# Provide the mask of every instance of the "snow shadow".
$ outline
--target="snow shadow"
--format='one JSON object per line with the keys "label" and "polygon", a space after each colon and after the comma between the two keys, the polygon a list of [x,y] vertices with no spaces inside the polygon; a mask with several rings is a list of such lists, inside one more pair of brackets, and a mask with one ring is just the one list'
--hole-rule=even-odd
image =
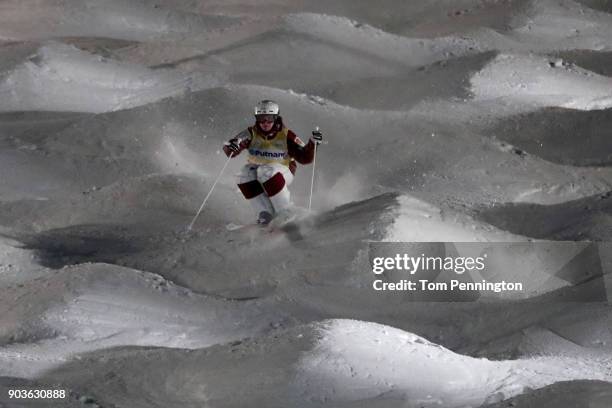
{"label": "snow shadow", "polygon": [[131,254],[137,253],[147,248],[151,248],[151,243],[145,244],[144,240],[137,237],[126,226],[112,225],[99,225],[93,224],[53,229],[34,235],[17,238],[23,245],[24,249],[33,250],[37,262],[43,266],[55,269],[61,268],[65,266],[89,262],[102,263],[116,263],[119,258]]}
{"label": "snow shadow", "polygon": [[579,3],[596,10],[609,13],[612,13],[612,1],[610,0],[575,0]]}
{"label": "snow shadow", "polygon": [[466,100],[471,98],[470,79],[474,73],[479,72],[499,54],[496,50],[482,53],[454,58],[433,63],[390,76],[380,76],[341,81],[321,86],[314,85],[309,92],[345,105],[360,109],[385,110],[407,110],[424,100],[435,99],[447,99]]}
{"label": "snow shadow", "polygon": [[[564,65],[572,64],[576,65],[600,75],[608,76],[612,76],[612,52],[608,51],[598,51],[583,49],[574,49],[576,50],[560,51],[555,53],[552,55],[563,60]],[[610,6],[612,9],[612,2],[610,2]]]}
{"label": "snow shadow", "polygon": [[607,382],[597,381],[576,380],[559,382],[540,389],[529,391],[523,394],[504,401],[484,406],[482,408],[531,407],[546,408],[569,407],[604,407],[609,405],[612,400],[612,384]]}
{"label": "snow shadow", "polygon": [[540,239],[563,240],[585,240],[604,241],[612,239],[612,190],[606,193],[563,203],[551,205],[545,205],[529,203],[509,203],[482,209],[475,214],[476,218],[512,233]]}
{"label": "snow shadow", "polygon": [[[20,111],[22,112],[4,112],[0,113],[0,134],[2,134],[2,143],[19,148],[33,150],[41,148],[40,144],[53,135],[62,131],[77,122],[91,118],[92,114],[68,112]],[[11,144],[7,144],[10,140]]]}
{"label": "snow shadow", "polygon": [[[195,350],[175,349],[155,347],[113,347],[83,354],[63,365],[42,375],[40,381],[58,383],[73,390],[77,395],[86,396],[101,406],[117,406],[129,401],[129,405],[166,408],[192,406],[270,406],[271,400],[290,402],[287,406],[303,406],[287,389],[293,378],[301,356],[300,352],[311,350],[317,345],[317,333],[306,326],[290,329],[287,333],[273,334],[261,339],[245,339]],[[173,373],[171,378],[167,376],[168,371]],[[227,364],[227,359],[232,359],[233,363]]]}
{"label": "snow shadow", "polygon": [[578,166],[612,166],[612,139],[609,134],[612,126],[612,109],[586,111],[558,108],[545,108],[534,112],[517,115],[503,120],[488,130],[489,134],[512,145],[528,153],[558,164]]}

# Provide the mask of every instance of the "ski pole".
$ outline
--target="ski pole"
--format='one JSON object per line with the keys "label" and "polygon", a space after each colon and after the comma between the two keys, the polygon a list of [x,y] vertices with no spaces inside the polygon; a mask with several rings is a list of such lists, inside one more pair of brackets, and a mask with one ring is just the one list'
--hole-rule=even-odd
{"label": "ski pole", "polygon": [[189,225],[187,231],[191,231],[192,228],[197,219],[204,208],[216,185],[219,181],[226,168],[234,154],[232,151],[229,156],[208,193],[205,198],[203,202],[195,216]]}
{"label": "ski pole", "polygon": [[[313,190],[314,186],[315,175],[316,159],[316,155],[318,148],[319,143],[315,143],[315,148],[313,158],[312,174],[310,190],[308,209],[309,213],[311,211],[312,203]],[[313,135],[315,132],[319,132],[319,127],[317,126],[313,132]]]}

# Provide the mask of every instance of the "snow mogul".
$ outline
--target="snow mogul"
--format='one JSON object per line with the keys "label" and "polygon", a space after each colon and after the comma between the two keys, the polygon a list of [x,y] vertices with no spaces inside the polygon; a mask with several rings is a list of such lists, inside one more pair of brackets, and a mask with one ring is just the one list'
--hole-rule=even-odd
{"label": "snow mogul", "polygon": [[285,126],[277,103],[270,100],[263,100],[256,105],[254,110],[255,118],[255,124],[244,130],[224,144],[223,149],[227,157],[234,157],[240,154],[243,150],[247,150],[247,163],[241,170],[237,178],[238,186],[247,201],[249,201],[255,212],[257,219],[257,224],[265,225],[269,223],[275,218],[289,220],[292,214],[292,203],[288,187],[293,180],[298,164],[310,164],[313,160],[317,146],[322,142],[322,133],[317,130],[312,132],[312,136],[306,144],[292,131]]}

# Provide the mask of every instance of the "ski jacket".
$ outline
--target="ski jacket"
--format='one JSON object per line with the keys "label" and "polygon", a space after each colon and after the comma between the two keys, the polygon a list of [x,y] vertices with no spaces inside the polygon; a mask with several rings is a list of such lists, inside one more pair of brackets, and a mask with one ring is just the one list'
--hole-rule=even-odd
{"label": "ski jacket", "polygon": [[225,154],[229,157],[231,152],[228,148],[229,143],[234,143],[240,147],[240,151],[233,156],[236,156],[246,149],[248,153],[248,162],[255,164],[264,164],[277,163],[287,166],[294,175],[298,164],[308,164],[312,162],[314,156],[315,144],[311,141],[305,144],[294,132],[283,126],[281,126],[269,135],[264,135],[256,125],[244,130],[226,143],[223,148]]}

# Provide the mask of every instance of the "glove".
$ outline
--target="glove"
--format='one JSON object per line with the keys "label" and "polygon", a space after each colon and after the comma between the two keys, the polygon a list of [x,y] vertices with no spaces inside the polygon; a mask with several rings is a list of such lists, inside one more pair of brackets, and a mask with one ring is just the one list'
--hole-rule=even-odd
{"label": "glove", "polygon": [[312,135],[311,140],[317,145],[321,144],[323,139],[323,136],[321,132],[318,127],[314,130],[312,131]]}
{"label": "glove", "polygon": [[238,143],[235,142],[237,141],[229,141],[225,146],[227,150],[228,155],[231,154],[235,155],[234,156],[240,153],[241,149]]}

